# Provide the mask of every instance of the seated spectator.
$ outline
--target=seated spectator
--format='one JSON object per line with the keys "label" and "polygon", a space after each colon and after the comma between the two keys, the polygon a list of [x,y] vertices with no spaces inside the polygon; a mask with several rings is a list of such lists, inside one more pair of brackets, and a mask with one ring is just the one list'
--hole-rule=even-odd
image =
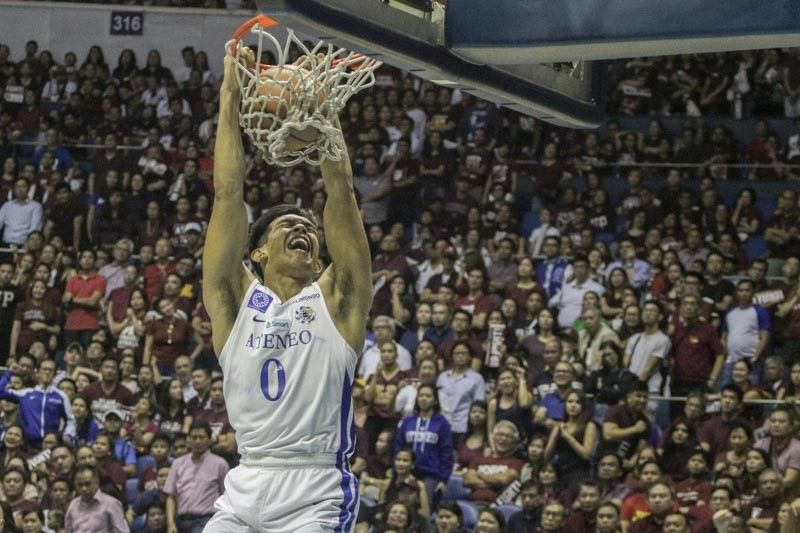
{"label": "seated spectator", "polygon": [[540,529],[542,533],[551,533],[562,532],[566,516],[566,509],[563,504],[556,502],[551,502],[546,504],[542,510],[541,529]]}
{"label": "seated spectator", "polygon": [[121,433],[123,425],[124,414],[113,409],[106,412],[104,420],[104,432],[112,440],[113,446],[113,455],[117,462],[121,464],[125,473],[129,477],[134,477],[136,473],[136,450],[134,445],[129,438]]}
{"label": "seated spectator", "polygon": [[715,457],[728,450],[729,442],[729,436],[735,422],[746,422],[737,417],[743,397],[742,392],[736,386],[728,385],[722,388],[720,395],[720,413],[711,417],[703,423],[698,433],[698,439],[701,446]]}
{"label": "seated spectator", "polygon": [[436,510],[436,533],[457,533],[462,531],[463,521],[463,514],[459,505],[456,502],[448,501],[440,503]]}
{"label": "seated spectator", "polygon": [[711,480],[710,459],[708,454],[702,448],[698,448],[690,456],[687,463],[688,478],[676,484],[674,488],[675,492],[676,501],[679,507],[686,513],[690,507],[705,506],[709,504],[712,485]]}
{"label": "seated spectator", "polygon": [[666,482],[658,481],[651,485],[646,493],[648,505],[650,509],[650,514],[643,518],[631,524],[629,529],[629,533],[639,533],[655,531],[660,531],[665,524],[665,519],[672,513],[675,500],[672,490]]}
{"label": "seated spectator", "polygon": [[768,467],[758,475],[758,486],[756,498],[749,504],[741,504],[741,515],[748,527],[754,530],[768,531],[779,511],[781,505],[783,490],[783,485],[780,472]]}
{"label": "seated spectator", "polygon": [[769,430],[769,436],[755,442],[754,447],[768,452],[772,466],[782,477],[783,489],[786,493],[791,495],[795,494],[800,486],[800,440],[794,437],[793,430],[795,420],[793,411],[785,406],[777,406],[769,416],[767,426]]}
{"label": "seated spectator", "polygon": [[568,393],[576,388],[573,379],[574,372],[573,367],[569,362],[562,360],[555,365],[553,372],[553,388],[552,392],[546,392],[539,402],[537,407],[534,412],[534,425],[543,425],[549,430],[558,425],[558,423],[566,420],[565,406]]}
{"label": "seated spectator", "polygon": [[630,525],[648,516],[651,512],[647,502],[647,498],[646,494],[649,487],[655,482],[664,480],[664,473],[658,463],[650,460],[638,465],[635,471],[638,478],[631,488],[633,492],[626,497],[621,508],[620,517],[623,530],[629,529]]}
{"label": "seated spectator", "polygon": [[154,437],[159,432],[159,424],[151,418],[154,414],[151,400],[147,397],[141,397],[137,401],[129,419],[125,422],[123,435],[127,436],[135,449],[136,455],[143,455],[146,451]]}
{"label": "seated spectator", "polygon": [[698,445],[695,427],[683,418],[679,418],[673,422],[665,432],[662,439],[662,446],[658,449],[659,461],[664,471],[674,482],[681,481],[688,476],[687,465],[689,457]]}
{"label": "seated spectator", "polygon": [[474,459],[470,464],[464,478],[464,485],[473,490],[469,498],[474,501],[489,503],[495,501],[512,482],[518,479],[524,462],[514,456],[521,440],[519,430],[510,422],[503,420],[497,423],[492,436],[495,446],[495,451],[488,456]]}
{"label": "seated spectator", "polygon": [[124,516],[123,508],[119,501],[115,498],[103,493],[100,489],[100,480],[97,469],[88,465],[77,466],[74,476],[74,480],[77,496],[70,504],[65,517],[65,526],[67,531],[111,531],[115,533],[129,532],[129,528]]}
{"label": "seated spectator", "polygon": [[173,436],[178,433],[187,433],[192,421],[192,417],[188,415],[188,410],[184,399],[183,388],[179,379],[175,378],[168,381],[161,387],[157,404],[160,406],[156,419],[160,426],[160,429],[168,434]]}
{"label": "seated spectator", "polygon": [[116,358],[108,356],[103,358],[100,368],[100,381],[86,386],[80,394],[86,400],[93,415],[98,423],[102,425],[106,412],[114,409],[121,412],[134,405],[134,395],[119,382],[119,365]]}
{"label": "seated spectator", "polygon": [[611,407],[606,413],[603,420],[602,437],[597,453],[617,453],[627,461],[634,460],[639,451],[647,444],[651,427],[651,423],[644,414],[648,399],[647,383],[635,381],[627,388],[624,401],[618,405]]}
{"label": "seated spectator", "polygon": [[[115,444],[110,435],[102,431],[94,440],[91,447],[92,455],[87,464],[92,464],[97,467],[100,477],[100,486],[103,491],[117,498],[122,499],[123,492],[127,476],[122,464],[116,458]],[[78,464],[83,464],[83,458],[79,452],[76,456]]]}
{"label": "seated spectator", "polygon": [[601,502],[601,496],[599,487],[596,482],[588,480],[580,482],[577,498],[578,507],[572,511],[565,524],[563,531],[567,533],[576,533],[587,531],[594,530],[596,526],[596,516],[597,510]]}

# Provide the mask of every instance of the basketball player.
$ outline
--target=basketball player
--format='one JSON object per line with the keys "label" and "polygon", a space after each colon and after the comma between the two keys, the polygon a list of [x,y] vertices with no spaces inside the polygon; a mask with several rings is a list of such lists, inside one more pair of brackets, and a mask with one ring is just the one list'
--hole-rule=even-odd
{"label": "basketball player", "polygon": [[[324,213],[324,232],[332,263],[323,273],[319,259],[320,244],[317,225],[312,214],[286,204],[270,209],[254,222],[248,242],[243,190],[245,162],[238,122],[239,89],[234,74],[235,62],[227,56],[221,93],[214,166],[215,197],[203,256],[204,300],[212,321],[213,342],[224,376],[224,395],[241,456],[240,466],[232,470],[225,479],[225,493],[215,502],[216,513],[206,527],[205,532],[255,531],[286,532],[351,531],[358,508],[357,479],[349,472],[349,458],[354,449],[350,393],[357,357],[364,344],[366,316],[372,304],[371,267],[368,243],[354,196],[351,166],[346,154],[339,162],[325,161],[320,168],[328,198]],[[241,262],[245,246],[259,277],[255,277]]]}

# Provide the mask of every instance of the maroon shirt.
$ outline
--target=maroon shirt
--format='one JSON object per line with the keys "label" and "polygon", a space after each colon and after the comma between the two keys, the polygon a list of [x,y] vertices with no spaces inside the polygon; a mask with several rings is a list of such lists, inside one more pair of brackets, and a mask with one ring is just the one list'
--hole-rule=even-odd
{"label": "maroon shirt", "polygon": [[640,420],[647,422],[648,428],[643,432],[628,437],[622,440],[614,441],[601,440],[599,448],[595,456],[600,457],[608,453],[612,453],[624,458],[630,458],[637,451],[640,439],[646,441],[649,435],[649,429],[650,425],[644,414],[635,412],[624,403],[620,403],[611,407],[606,411],[603,422],[608,422],[616,424],[621,429],[627,428],[633,426]]}
{"label": "maroon shirt", "polygon": [[689,478],[676,484],[674,488],[677,501],[681,507],[690,507],[697,506],[701,500],[705,505],[709,505],[711,492],[711,482],[707,479],[696,480]]}
{"label": "maroon shirt", "polygon": [[[480,457],[472,461],[469,465],[469,469],[485,474],[501,474],[511,469],[521,472],[524,465],[523,461],[514,457],[497,458],[491,457]],[[505,487],[502,487],[497,490],[490,488],[481,488],[473,490],[470,496],[471,500],[475,501],[494,502]]]}
{"label": "maroon shirt", "polygon": [[135,398],[129,389],[119,383],[115,387],[110,394],[106,394],[102,387],[100,381],[86,386],[82,391],[81,395],[88,403],[97,423],[102,427],[102,425],[106,412],[112,409],[116,409],[126,411],[135,404]]}
{"label": "maroon shirt", "polygon": [[44,330],[33,331],[30,326],[33,321],[41,322],[50,326],[61,323],[61,313],[60,309],[52,306],[45,302],[41,304],[36,304],[32,301],[25,301],[16,308],[13,320],[21,322],[21,327],[17,343],[16,350],[18,354],[25,353],[34,342],[41,341],[46,347],[51,334]]}
{"label": "maroon shirt", "polygon": [[714,365],[716,356],[725,352],[715,328],[711,324],[697,323],[687,327],[681,319],[675,323],[675,328],[670,340],[672,342],[674,358],[674,378],[676,382],[683,384],[705,384],[708,380]]}
{"label": "maroon shirt", "polygon": [[720,413],[713,416],[701,425],[698,434],[698,441],[701,443],[708,443],[711,449],[711,453],[714,457],[729,450],[729,437],[733,424],[738,423],[746,423],[746,421],[742,420],[737,417],[730,421],[724,421]]}
{"label": "maroon shirt", "polygon": [[128,288],[123,286],[113,290],[110,292],[108,299],[111,305],[113,319],[117,322],[121,322],[126,318],[127,310],[131,293],[138,287],[132,287]]}
{"label": "maroon shirt", "polygon": [[187,321],[182,319],[176,315],[170,320],[166,318],[153,320],[146,325],[146,334],[153,336],[151,354],[159,363],[168,365],[172,368],[177,357],[183,353],[186,353],[186,345],[191,335],[190,330],[191,326]]}

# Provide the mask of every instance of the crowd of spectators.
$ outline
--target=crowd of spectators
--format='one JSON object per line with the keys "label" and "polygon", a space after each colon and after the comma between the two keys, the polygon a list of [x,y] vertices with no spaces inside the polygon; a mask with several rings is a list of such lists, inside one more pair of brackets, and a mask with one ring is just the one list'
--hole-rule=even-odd
{"label": "crowd of spectators", "polygon": [[609,85],[609,110],[624,114],[634,114],[706,116],[732,116],[738,118],[760,116],[782,116],[791,118],[800,116],[800,48],[784,50],[774,49],[711,54],[670,56],[628,59],[611,62]]}
{"label": "crowd of spectators", "polygon": [[[800,155],[800,120],[789,139],[779,139],[761,119],[753,139],[733,139],[727,130],[692,119],[674,140],[654,120],[646,132],[624,132],[614,120],[599,132],[578,132],[550,126],[384,66],[375,85],[350,101],[341,118],[354,166],[355,185],[373,255],[374,306],[352,393],[358,445],[352,468],[360,477],[362,502],[355,531],[519,532],[790,531],[800,514],[800,439],[800,206],[792,168],[765,166],[781,151],[788,162]],[[127,49],[112,66],[97,45],[82,62],[70,51],[61,63],[31,40],[22,52],[0,45],[0,204],[0,355],[6,370],[0,379],[1,531],[200,531],[211,514],[225,474],[237,461],[235,431],[230,427],[203,301],[200,261],[213,194],[212,178],[218,86],[205,53],[187,46],[178,72],[164,68],[156,49],[142,63]],[[325,194],[317,168],[272,168],[249,149],[244,202],[250,220],[280,202],[301,205],[322,219]],[[721,194],[720,179],[788,179],[776,198],[764,198],[742,180],[736,195]],[[724,164],[745,159],[765,164],[738,175]],[[672,168],[636,165],[651,161],[690,163]],[[641,61],[636,68],[667,72],[661,63]],[[754,399],[780,399],[780,405],[744,403]],[[710,66],[697,77],[727,74]],[[707,58],[674,58],[677,65]]]}

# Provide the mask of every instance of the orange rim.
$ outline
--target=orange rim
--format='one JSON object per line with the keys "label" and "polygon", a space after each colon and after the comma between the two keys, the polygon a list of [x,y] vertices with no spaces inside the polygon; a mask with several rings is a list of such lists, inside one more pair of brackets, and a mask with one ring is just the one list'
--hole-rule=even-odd
{"label": "orange rim", "polygon": [[[232,36],[233,42],[229,51],[234,58],[236,54],[236,45],[241,41],[242,37],[248,33],[255,25],[259,25],[264,28],[269,28],[279,25],[279,22],[263,14],[259,14],[245,22],[235,30]],[[350,59],[357,59],[358,61],[350,66],[350,70],[357,71],[362,65],[366,58],[363,54],[357,53]],[[331,62],[331,67],[336,67],[346,59],[344,57]],[[264,70],[275,66],[261,63],[257,63],[260,70]]]}
{"label": "orange rim", "polygon": [[247,33],[257,24],[265,28],[277,26],[279,23],[275,20],[263,14],[259,14],[244,23],[233,33],[232,38],[235,42],[231,45],[230,53],[235,56],[236,49],[236,45],[246,33]]}

